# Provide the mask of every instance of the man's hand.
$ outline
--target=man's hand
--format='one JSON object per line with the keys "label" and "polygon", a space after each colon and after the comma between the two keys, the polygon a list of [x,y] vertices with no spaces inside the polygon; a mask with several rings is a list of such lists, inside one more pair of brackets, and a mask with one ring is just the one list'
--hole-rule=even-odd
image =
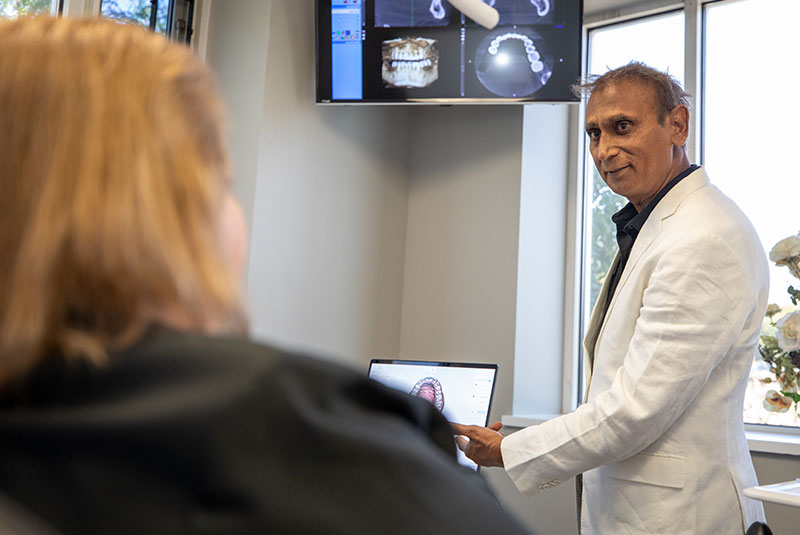
{"label": "man's hand", "polygon": [[480,426],[451,423],[456,439],[458,446],[465,454],[470,459],[479,465],[489,467],[504,467],[501,450],[501,442],[504,435],[499,431],[502,427],[502,422],[495,422],[485,428]]}

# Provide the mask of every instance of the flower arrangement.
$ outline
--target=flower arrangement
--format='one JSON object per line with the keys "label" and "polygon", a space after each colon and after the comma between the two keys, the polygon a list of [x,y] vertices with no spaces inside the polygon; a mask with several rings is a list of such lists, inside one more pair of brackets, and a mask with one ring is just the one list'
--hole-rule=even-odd
{"label": "flower arrangement", "polygon": [[[778,384],[778,390],[769,390],[762,404],[770,412],[786,412],[794,405],[800,409],[800,395],[798,391],[798,382],[800,382],[800,310],[785,311],[777,304],[769,304],[766,313],[768,324],[762,331],[759,351],[762,358],[769,366],[774,378],[768,377],[759,380],[768,384],[774,381]],[[800,233],[779,241],[770,252],[769,257],[777,266],[786,265],[794,277],[800,279]],[[800,291],[789,285],[787,291],[793,305],[800,303]],[[785,313],[776,320],[776,316]]]}

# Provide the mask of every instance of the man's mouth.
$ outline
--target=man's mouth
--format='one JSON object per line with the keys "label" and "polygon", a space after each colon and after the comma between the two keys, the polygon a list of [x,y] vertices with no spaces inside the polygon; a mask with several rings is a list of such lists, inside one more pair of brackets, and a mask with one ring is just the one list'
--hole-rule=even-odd
{"label": "man's mouth", "polygon": [[606,176],[610,176],[612,177],[617,175],[621,171],[630,167],[630,165],[627,165],[620,167],[610,170],[605,170]]}

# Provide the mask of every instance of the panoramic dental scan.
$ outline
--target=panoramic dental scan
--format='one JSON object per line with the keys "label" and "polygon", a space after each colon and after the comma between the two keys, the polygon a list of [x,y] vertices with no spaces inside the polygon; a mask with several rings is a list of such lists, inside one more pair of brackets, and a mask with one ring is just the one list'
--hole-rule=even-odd
{"label": "panoramic dental scan", "polygon": [[438,79],[438,68],[439,56],[436,46],[436,40],[421,37],[413,38],[400,38],[384,41],[382,47],[382,78],[387,87],[421,88],[429,86]]}

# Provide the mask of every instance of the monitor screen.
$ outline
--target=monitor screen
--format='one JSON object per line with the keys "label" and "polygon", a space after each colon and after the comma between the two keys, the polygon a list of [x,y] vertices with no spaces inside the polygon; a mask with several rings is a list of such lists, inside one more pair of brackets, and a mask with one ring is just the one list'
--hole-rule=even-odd
{"label": "monitor screen", "polygon": [[582,0],[482,0],[499,11],[499,21],[495,29],[489,30],[475,23],[451,6],[447,0],[317,0],[317,103],[460,103],[575,102],[579,100],[569,89],[581,74]]}
{"label": "monitor screen", "polygon": [[[373,359],[370,364],[369,377],[390,387],[427,400],[443,414],[448,421],[468,425],[487,426],[498,365],[492,364]],[[479,468],[459,450],[458,455],[458,462],[473,469]]]}

